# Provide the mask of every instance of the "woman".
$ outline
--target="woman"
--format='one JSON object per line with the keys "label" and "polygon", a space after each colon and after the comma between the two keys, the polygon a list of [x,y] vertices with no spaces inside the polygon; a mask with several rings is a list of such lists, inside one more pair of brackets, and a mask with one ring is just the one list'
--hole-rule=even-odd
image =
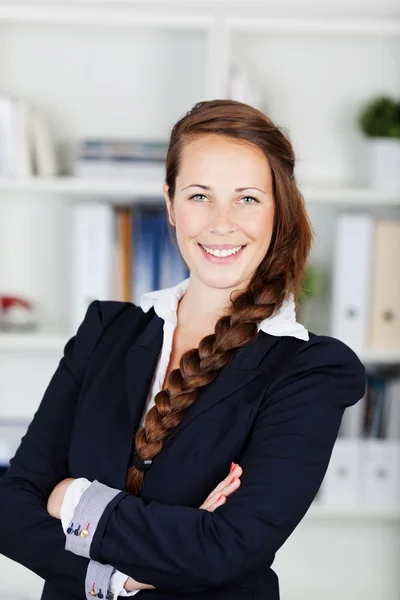
{"label": "woman", "polygon": [[38,410],[0,488],[0,551],[46,579],[42,600],[106,598],[135,594],[151,599],[279,599],[278,579],[271,567],[276,553],[306,513],[323,480],[345,408],[356,403],[365,393],[365,369],[351,349],[338,340],[306,331],[295,319],[295,306],[312,240],[311,227],[294,176],[294,154],[290,142],[266,116],[252,107],[228,99],[197,103],[173,128],[166,163],[166,182],[163,187],[169,223],[175,230],[179,247],[191,276],[176,287],[143,295],[141,305],[107,301],[93,301],[75,337],[70,340]]}

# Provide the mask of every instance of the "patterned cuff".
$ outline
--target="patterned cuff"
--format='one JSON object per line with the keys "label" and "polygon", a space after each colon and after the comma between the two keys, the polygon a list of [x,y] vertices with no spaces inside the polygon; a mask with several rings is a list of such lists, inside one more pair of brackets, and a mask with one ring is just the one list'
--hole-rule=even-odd
{"label": "patterned cuff", "polygon": [[124,574],[119,571],[115,571],[111,578],[110,585],[110,589],[114,595],[115,598],[120,597],[126,597],[134,595],[140,590],[129,592],[125,590],[124,586],[128,578],[127,574]]}
{"label": "patterned cuff", "polygon": [[91,484],[91,482],[84,478],[78,478],[69,486],[64,497],[64,499],[60,509],[60,514],[62,527],[65,534],[71,523],[74,512],[84,492]]}
{"label": "patterned cuff", "polygon": [[85,585],[86,600],[91,600],[95,597],[105,600],[114,600],[115,596],[110,589],[110,583],[112,575],[115,569],[111,565],[103,564],[93,560],[90,560],[86,574]]}
{"label": "patterned cuff", "polygon": [[123,492],[119,490],[106,486],[95,480],[83,494],[74,512],[73,519],[66,532],[66,538],[65,549],[75,554],[83,557],[90,558],[90,548],[97,526],[106,507],[115,496]]}

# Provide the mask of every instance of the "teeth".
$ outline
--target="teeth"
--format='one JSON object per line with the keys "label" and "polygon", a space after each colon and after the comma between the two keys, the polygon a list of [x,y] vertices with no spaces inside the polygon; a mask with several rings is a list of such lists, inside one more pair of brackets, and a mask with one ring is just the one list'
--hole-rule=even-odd
{"label": "teeth", "polygon": [[217,257],[224,257],[229,256],[235,254],[240,250],[241,250],[242,246],[239,246],[235,248],[229,249],[218,250],[216,249],[211,249],[204,246],[202,246],[206,252],[213,255]]}

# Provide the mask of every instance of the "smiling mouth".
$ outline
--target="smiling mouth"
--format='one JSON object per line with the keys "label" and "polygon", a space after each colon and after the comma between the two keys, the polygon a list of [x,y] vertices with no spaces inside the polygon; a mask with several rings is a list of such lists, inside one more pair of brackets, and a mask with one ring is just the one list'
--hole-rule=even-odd
{"label": "smiling mouth", "polygon": [[231,258],[236,256],[240,254],[247,245],[239,245],[233,248],[227,248],[219,250],[220,249],[213,249],[203,245],[199,243],[199,245],[206,255],[219,259],[226,258]]}

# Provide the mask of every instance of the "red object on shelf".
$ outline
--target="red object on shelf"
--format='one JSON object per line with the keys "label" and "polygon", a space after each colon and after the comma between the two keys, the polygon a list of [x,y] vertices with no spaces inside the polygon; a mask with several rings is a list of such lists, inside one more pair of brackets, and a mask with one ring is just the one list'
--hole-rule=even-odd
{"label": "red object on shelf", "polygon": [[16,330],[24,330],[36,328],[37,322],[34,306],[31,301],[19,296],[0,295],[0,328],[7,331]]}

